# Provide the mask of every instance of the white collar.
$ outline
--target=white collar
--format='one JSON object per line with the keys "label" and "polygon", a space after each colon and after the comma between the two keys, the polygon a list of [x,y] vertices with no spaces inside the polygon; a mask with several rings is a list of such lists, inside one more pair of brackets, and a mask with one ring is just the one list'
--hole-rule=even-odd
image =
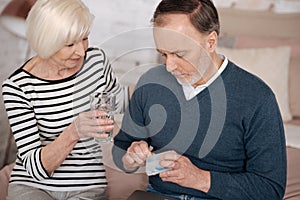
{"label": "white collar", "polygon": [[222,64],[216,73],[205,83],[200,85],[195,88],[190,85],[182,85],[183,90],[186,100],[190,100],[196,96],[201,92],[215,81],[221,74],[225,69],[228,63],[228,59],[224,56],[222,55],[218,55],[221,56],[224,60]]}

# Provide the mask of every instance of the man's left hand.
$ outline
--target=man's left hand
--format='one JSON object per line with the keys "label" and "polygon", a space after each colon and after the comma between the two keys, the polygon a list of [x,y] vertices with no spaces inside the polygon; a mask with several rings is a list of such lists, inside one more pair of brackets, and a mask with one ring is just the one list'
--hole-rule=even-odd
{"label": "man's left hand", "polygon": [[208,171],[203,170],[194,165],[188,158],[179,154],[174,151],[171,151],[170,153],[163,155],[161,159],[160,164],[162,167],[171,168],[171,170],[165,171],[160,173],[160,177],[163,181],[168,182],[172,182],[182,186],[195,189],[200,190],[207,193],[210,187],[210,172]]}

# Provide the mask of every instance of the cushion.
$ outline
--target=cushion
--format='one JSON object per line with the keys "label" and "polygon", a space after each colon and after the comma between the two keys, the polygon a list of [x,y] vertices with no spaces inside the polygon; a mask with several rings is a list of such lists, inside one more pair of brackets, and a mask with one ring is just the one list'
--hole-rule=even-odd
{"label": "cushion", "polygon": [[11,172],[15,164],[16,163],[12,163],[8,165],[7,165],[0,170],[0,198],[1,200],[5,200],[6,199],[8,186]]}
{"label": "cushion", "polygon": [[284,200],[296,200],[300,199],[300,172],[299,168],[300,162],[300,149],[299,149],[288,147],[287,150],[287,155],[288,159],[287,166],[287,184]]}
{"label": "cushion", "polygon": [[289,94],[290,100],[290,105],[291,113],[295,119],[295,117],[300,117],[300,92],[299,88],[300,82],[300,55],[299,53],[299,57],[291,60],[289,77],[289,90],[290,96]]}
{"label": "cushion", "polygon": [[267,83],[273,91],[277,99],[282,116],[284,121],[288,121],[292,119],[292,117],[289,106],[288,85],[288,78],[290,55],[290,47],[286,46],[271,48],[260,48],[238,49],[233,49],[218,47],[217,52],[224,55],[233,62],[251,73],[255,74]]}
{"label": "cushion", "polygon": [[289,94],[290,110],[293,117],[300,117],[300,92],[299,88],[300,82],[300,41],[299,36],[295,38],[292,37],[286,38],[252,37],[246,36],[239,36],[235,38],[235,48],[241,49],[248,48],[264,48],[268,47],[291,46],[291,53],[289,77]]}
{"label": "cushion", "polygon": [[110,166],[105,166],[107,180],[108,182],[107,191],[107,195],[108,199],[113,200],[111,199],[120,200],[125,200],[136,190],[146,190],[146,188],[148,184],[148,178],[146,174],[145,173],[141,173],[127,174],[115,168],[111,168]]}

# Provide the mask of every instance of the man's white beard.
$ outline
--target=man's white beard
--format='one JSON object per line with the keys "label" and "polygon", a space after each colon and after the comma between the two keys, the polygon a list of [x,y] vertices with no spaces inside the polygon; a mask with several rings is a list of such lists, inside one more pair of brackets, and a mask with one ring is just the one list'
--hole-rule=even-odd
{"label": "man's white beard", "polygon": [[187,85],[191,86],[198,82],[201,78],[200,74],[198,74],[190,75],[188,79],[186,78],[179,78],[175,75],[177,74],[172,73],[172,75],[176,78],[177,82],[181,85]]}

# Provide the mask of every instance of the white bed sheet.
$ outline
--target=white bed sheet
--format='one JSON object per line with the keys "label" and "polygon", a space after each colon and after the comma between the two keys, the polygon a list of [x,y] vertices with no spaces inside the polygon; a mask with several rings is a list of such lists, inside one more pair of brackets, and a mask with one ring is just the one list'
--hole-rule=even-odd
{"label": "white bed sheet", "polygon": [[289,124],[284,124],[286,140],[286,145],[289,147],[297,148],[300,149],[300,126]]}

